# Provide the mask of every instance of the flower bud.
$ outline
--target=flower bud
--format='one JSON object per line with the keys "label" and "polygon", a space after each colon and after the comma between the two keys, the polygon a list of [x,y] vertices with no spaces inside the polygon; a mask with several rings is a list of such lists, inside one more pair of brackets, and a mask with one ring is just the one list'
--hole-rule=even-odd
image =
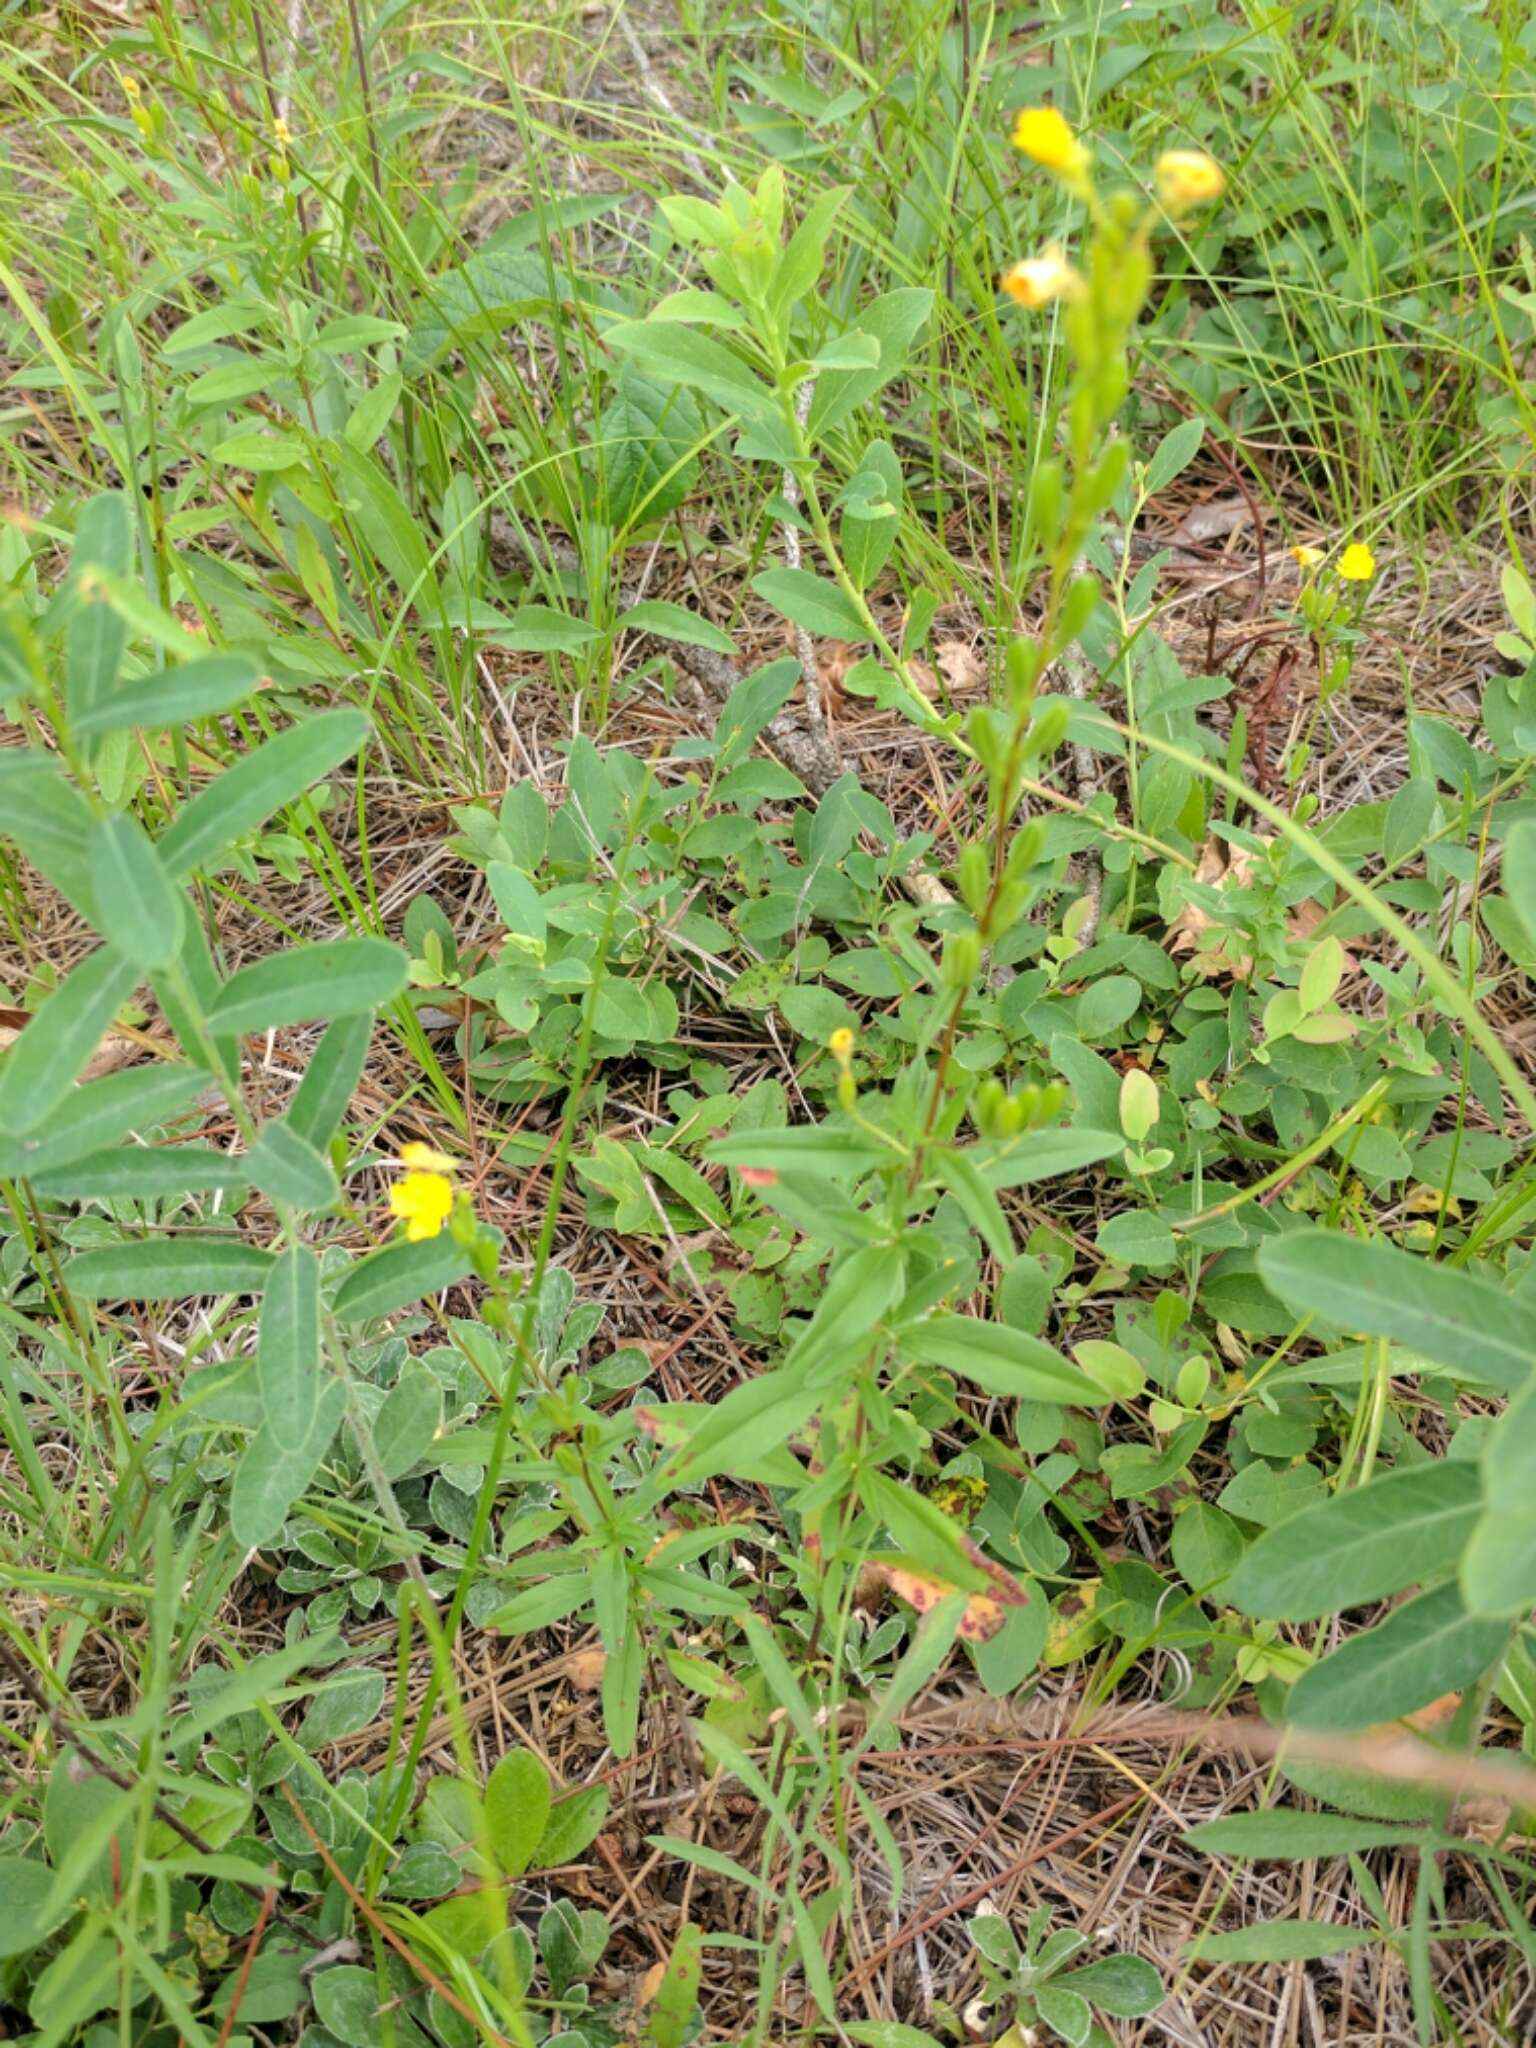
{"label": "flower bud", "polygon": [[1037,757],[1048,757],[1057,751],[1065,739],[1070,721],[1070,706],[1066,700],[1058,697],[1048,700],[1039,710],[1030,733],[1030,749]]}
{"label": "flower bud", "polygon": [[957,864],[957,879],[962,900],[973,915],[980,916],[990,892],[991,868],[986,849],[977,841],[967,843],[961,850]]}
{"label": "flower bud", "polygon": [[1197,1355],[1187,1359],[1177,1375],[1175,1390],[1180,1403],[1184,1408],[1197,1409],[1202,1406],[1210,1386],[1210,1366],[1205,1358]]}
{"label": "flower bud", "polygon": [[976,1129],[984,1136],[1001,1135],[1000,1113],[1007,1098],[1001,1080],[990,1075],[977,1086],[971,1102],[971,1116]]}
{"label": "flower bud", "polygon": [[942,985],[952,990],[959,991],[969,988],[978,976],[981,963],[981,944],[978,934],[973,930],[951,932],[946,939],[941,961],[940,980]]}
{"label": "flower bud", "polygon": [[1051,243],[1038,256],[1015,262],[1000,280],[1001,289],[1029,310],[1039,310],[1058,298],[1076,299],[1082,297],[1085,287],[1082,276],[1067,259],[1060,243]]}
{"label": "flower bud", "polygon": [[1010,642],[1005,658],[1004,668],[1009,711],[1016,720],[1027,717],[1034,700],[1040,665],[1039,648],[1035,642],[1019,638]]}
{"label": "flower bud", "polygon": [[1063,601],[1060,617],[1060,637],[1064,644],[1077,640],[1088,624],[1099,601],[1100,591],[1097,579],[1091,575],[1083,575],[1072,582]]}
{"label": "flower bud", "polygon": [[1204,151],[1176,149],[1165,152],[1154,167],[1158,200],[1171,215],[1178,216],[1193,206],[1213,200],[1225,190],[1225,175],[1218,163]]}
{"label": "flower bud", "polygon": [[1090,152],[1075,135],[1070,125],[1057,109],[1049,107],[1029,107],[1018,111],[1012,136],[1013,147],[1075,187],[1085,186],[1091,159]]}

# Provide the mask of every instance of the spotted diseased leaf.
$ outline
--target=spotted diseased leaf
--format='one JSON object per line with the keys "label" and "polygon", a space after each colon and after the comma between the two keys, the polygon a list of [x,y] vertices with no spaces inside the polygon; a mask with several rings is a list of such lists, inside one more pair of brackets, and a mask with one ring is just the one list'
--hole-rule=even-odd
{"label": "spotted diseased leaf", "polygon": [[[975,1643],[986,1643],[1002,1629],[1009,1611],[1028,1604],[1029,1595],[1002,1566],[984,1556],[968,1539],[963,1540],[973,1563],[982,1569],[990,1585],[987,1592],[971,1592],[956,1632],[962,1639]],[[918,1566],[914,1560],[895,1554],[870,1556],[864,1569],[920,1614],[926,1614],[958,1590],[955,1585]]]}
{"label": "spotted diseased leaf", "polygon": [[670,1959],[647,1976],[642,1992],[642,2002],[652,2004],[647,2033],[655,2048],[680,2048],[697,2007],[702,1982],[704,1936],[698,1927],[686,1923],[680,1928]]}

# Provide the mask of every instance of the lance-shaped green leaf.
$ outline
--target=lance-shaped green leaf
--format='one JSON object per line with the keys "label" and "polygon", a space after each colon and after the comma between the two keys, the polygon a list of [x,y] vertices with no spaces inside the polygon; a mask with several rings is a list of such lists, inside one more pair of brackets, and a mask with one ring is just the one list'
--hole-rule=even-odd
{"label": "lance-shaped green leaf", "polygon": [[1190,1828],[1182,1839],[1205,1854],[1231,1856],[1247,1861],[1274,1860],[1305,1860],[1336,1857],[1385,1846],[1396,1846],[1425,1838],[1425,1828],[1336,1813],[1311,1813],[1289,1807],[1228,1815]]}
{"label": "lance-shaped green leaf", "polygon": [[1248,1615],[1286,1620],[1309,1620],[1384,1598],[1452,1571],[1479,1518],[1483,1480],[1476,1460],[1449,1459],[1388,1474],[1301,1511],[1264,1532],[1243,1557],[1228,1583],[1225,1597]]}
{"label": "lance-shaped green leaf", "polygon": [[271,1541],[280,1533],[289,1509],[310,1485],[334,1438],[345,1406],[345,1388],[339,1379],[327,1381],[318,1400],[310,1430],[301,1447],[285,1452],[274,1440],[266,1424],[251,1440],[236,1472],[230,1494],[230,1526],[238,1544],[252,1550]]}
{"label": "lance-shaped green leaf", "polygon": [[340,1188],[331,1163],[305,1138],[291,1128],[286,1120],[274,1120],[263,1127],[244,1162],[251,1180],[270,1199],[304,1212],[327,1209],[339,1199]]}
{"label": "lance-shaped green leaf", "polygon": [[0,748],[0,830],[13,839],[33,866],[59,890],[80,914],[90,920],[92,907],[87,848],[94,819],[87,802],[63,775],[53,757],[28,749]]}
{"label": "lance-shaped green leaf", "polygon": [[728,635],[706,617],[679,604],[662,600],[643,600],[628,608],[615,622],[617,629],[643,631],[671,641],[708,648],[733,659],[737,650]]}
{"label": "lance-shaped green leaf", "polygon": [[1536,1305],[1506,1293],[1479,1275],[1428,1260],[1382,1242],[1366,1242],[1323,1228],[1302,1228],[1266,1241],[1259,1253],[1259,1269],[1266,1285],[1292,1310],[1313,1313],[1350,1332],[1388,1337],[1449,1367],[1460,1376],[1513,1392],[1526,1386],[1536,1362]]}
{"label": "lance-shaped green leaf", "polygon": [[248,1187],[251,1177],[244,1161],[215,1146],[196,1144],[151,1147],[129,1144],[89,1153],[53,1170],[34,1174],[34,1183],[39,1193],[68,1199],[173,1198],[191,1193],[222,1190],[231,1192]]}
{"label": "lance-shaped green leaf", "polygon": [[878,1322],[901,1297],[905,1280],[905,1260],[897,1246],[870,1245],[836,1260],[809,1321],[784,1357],[786,1366],[824,1377],[846,1371],[851,1362],[867,1354],[876,1339]]}
{"label": "lance-shaped green leaf", "polygon": [[203,1018],[223,986],[201,917],[191,915],[185,919],[182,951],[172,970],[163,970],[150,976],[151,987],[163,1015],[191,1063],[217,1075],[232,1088],[240,1086],[240,1042],[230,1036],[209,1040]]}
{"label": "lance-shaped green leaf", "polygon": [[304,1075],[284,1117],[289,1127],[318,1150],[327,1147],[335,1134],[356,1089],[362,1071],[373,1027],[372,1016],[365,1012],[330,1023],[310,1059]]}
{"label": "lance-shaped green leaf", "polygon": [[1199,1937],[1190,1947],[1190,1956],[1202,1962],[1272,1964],[1332,1958],[1383,1939],[1377,1929],[1345,1926],[1307,1919],[1285,1917],[1258,1921],[1244,1927]]}
{"label": "lance-shaped green leaf", "polygon": [[75,1256],[66,1267],[66,1281],[72,1292],[86,1299],[158,1301],[183,1299],[197,1295],[260,1294],[274,1264],[272,1253],[234,1239],[189,1234],[95,1248]]}
{"label": "lance-shaped green leaf", "polygon": [[442,1388],[430,1370],[413,1359],[406,1361],[394,1386],[389,1391],[373,1424],[375,1445],[383,1473],[392,1480],[402,1476],[427,1455],[442,1420]]}
{"label": "lance-shaped green leaf", "polygon": [[407,982],[407,959],[401,948],[380,939],[359,938],[316,943],[278,953],[238,971],[226,982],[208,1011],[207,1024],[217,1034],[241,1036],[311,1020],[369,1012],[401,993]]}
{"label": "lance-shaped green leaf", "polygon": [[972,1317],[946,1314],[933,1317],[902,1332],[899,1341],[903,1357],[916,1363],[937,1366],[965,1377],[988,1393],[1002,1397],[1088,1407],[1103,1407],[1111,1398],[1097,1383],[1070,1363],[1043,1340],[1016,1329]]}
{"label": "lance-shaped green leaf", "polygon": [[841,496],[840,548],[850,575],[861,591],[867,591],[880,575],[896,543],[904,492],[900,462],[889,443],[878,438],[870,443],[861,459],[860,471]]}
{"label": "lance-shaped green leaf", "polygon": [[1504,894],[1531,946],[1536,947],[1536,822],[1523,818],[1512,826],[1506,842],[1501,872]]}
{"label": "lance-shaped green leaf", "polygon": [[907,365],[912,344],[931,313],[934,297],[931,289],[906,286],[880,296],[861,309],[848,331],[873,337],[878,345],[878,361],[874,366],[824,372],[817,380],[809,415],[809,431],[816,443],[828,428],[867,401]]}
{"label": "lance-shaped green leaf", "polygon": [[111,1146],[131,1131],[151,1129],[186,1107],[207,1085],[207,1075],[185,1065],[140,1065],[79,1086],[34,1130],[18,1137],[0,1133],[0,1177],[14,1178],[52,1171]]}
{"label": "lance-shaped green leaf", "polygon": [[727,410],[751,419],[775,415],[774,392],[730,349],[690,327],[672,320],[624,321],[608,329],[604,337],[606,344],[636,364],[647,376],[700,391]]}
{"label": "lance-shaped green leaf", "polygon": [[47,996],[0,1064],[0,1132],[12,1135],[34,1132],[61,1103],[139,978],[136,967],[107,946],[90,954]]}
{"label": "lance-shaped green leaf", "polygon": [[368,720],[357,710],[343,708],[320,714],[291,727],[255,748],[186,803],[159,843],[161,857],[170,873],[179,879],[196,869],[207,869],[220,853],[365,745],[371,729]]}
{"label": "lance-shaped green leaf", "polygon": [[322,1383],[320,1296],[319,1259],[306,1245],[293,1245],[280,1255],[271,1269],[263,1298],[257,1341],[256,1370],[264,1417],[263,1430],[280,1453],[300,1453],[307,1443],[317,1415]]}
{"label": "lance-shaped green leaf", "polygon": [[704,1412],[686,1444],[667,1462],[667,1483],[677,1485],[695,1484],[724,1472],[745,1477],[765,1445],[783,1446],[825,1399],[823,1390],[806,1387],[801,1371],[777,1371],[743,1382]]}
{"label": "lance-shaped green leaf", "polygon": [[132,519],[127,499],[121,491],[109,491],[89,501],[81,511],[76,528],[66,640],[66,705],[72,722],[86,715],[114,686],[128,634],[128,624],[91,572],[99,568],[114,577],[126,577],[131,567],[133,542]]}
{"label": "lance-shaped green leaf", "polygon": [[1349,1638],[1295,1682],[1287,1701],[1287,1716],[1304,1726],[1350,1729],[1399,1718],[1477,1680],[1503,1652],[1510,1633],[1508,1621],[1468,1614],[1457,1585],[1451,1582],[1404,1603],[1377,1627]]}
{"label": "lance-shaped green leaf", "polygon": [[526,1748],[516,1748],[503,1755],[487,1779],[484,1795],[485,1819],[500,1870],[508,1878],[519,1877],[527,1868],[546,1830],[552,1802],[552,1790],[547,1770],[539,1758]]}
{"label": "lance-shaped green leaf", "polygon": [[1536,1602],[1536,1507],[1528,1500],[1517,1506],[1488,1508],[1474,1525],[1459,1567],[1459,1582],[1465,1606],[1476,1615],[1510,1619],[1528,1612]]}
{"label": "lance-shaped green leaf", "polygon": [[873,636],[869,623],[839,585],[806,569],[781,568],[762,572],[753,578],[753,590],[793,624],[816,636],[852,642],[866,641]]}
{"label": "lance-shaped green leaf", "polygon": [[245,654],[222,653],[184,663],[137,678],[96,699],[74,724],[77,735],[91,736],[132,729],[169,730],[225,713],[245,701],[255,689],[260,671],[255,661]]}
{"label": "lance-shaped green leaf", "polygon": [[1529,1511],[1536,1499],[1536,1415],[1536,1372],[1530,1383],[1513,1401],[1492,1431],[1484,1447],[1481,1460],[1486,1498],[1490,1509],[1513,1512]]}
{"label": "lance-shaped green leaf", "polygon": [[[996,1152],[992,1144],[976,1147],[979,1170],[989,1186],[998,1190],[1029,1184],[1041,1179],[1076,1171],[1124,1149],[1124,1136],[1118,1132],[1092,1129],[1044,1130],[1021,1133]],[[994,1155],[983,1159],[983,1151]]]}
{"label": "lance-shaped green leaf", "polygon": [[970,1592],[992,1591],[994,1582],[969,1549],[966,1540],[953,1518],[924,1496],[881,1473],[870,1471],[860,1475],[860,1498],[885,1527],[898,1547],[924,1569]]}
{"label": "lance-shaped green leaf", "polygon": [[355,1265],[338,1289],[332,1305],[338,1321],[359,1322],[391,1314],[462,1279],[472,1266],[468,1253],[446,1230],[436,1237],[415,1243],[394,1242]]}
{"label": "lance-shaped green leaf", "polygon": [[88,858],[95,922],[111,949],[146,973],[169,965],[181,950],[185,909],[183,897],[165,869],[153,844],[133,817],[122,812],[99,821],[92,829]]}
{"label": "lance-shaped green leaf", "polygon": [[788,1174],[845,1177],[861,1174],[877,1163],[894,1164],[904,1161],[904,1154],[895,1147],[887,1148],[859,1131],[825,1126],[802,1126],[786,1129],[766,1129],[729,1135],[708,1145],[706,1158],[735,1168],[769,1175]]}

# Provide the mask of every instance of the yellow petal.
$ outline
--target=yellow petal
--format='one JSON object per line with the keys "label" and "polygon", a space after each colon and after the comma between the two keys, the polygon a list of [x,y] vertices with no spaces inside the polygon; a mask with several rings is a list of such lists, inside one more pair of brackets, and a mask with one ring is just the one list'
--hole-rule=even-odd
{"label": "yellow petal", "polygon": [[1026,307],[1037,310],[1061,296],[1075,296],[1080,289],[1082,281],[1077,271],[1066,259],[1060,245],[1052,243],[1036,257],[1022,260],[1012,266],[1000,281],[1002,289]]}
{"label": "yellow petal", "polygon": [[1069,179],[1079,180],[1087,170],[1089,153],[1058,110],[1048,107],[1031,107],[1020,110],[1016,117],[1012,139],[1014,146],[1034,161]]}
{"label": "yellow petal", "polygon": [[1218,163],[1203,151],[1175,149],[1165,152],[1154,167],[1159,200],[1168,211],[1175,213],[1220,196],[1225,187],[1225,175]]}
{"label": "yellow petal", "polygon": [[1376,562],[1372,550],[1365,543],[1354,543],[1345,549],[1338,562],[1337,572],[1343,580],[1362,582],[1370,580],[1376,572]]}
{"label": "yellow petal", "polygon": [[453,1171],[454,1162],[447,1156],[422,1143],[412,1141],[402,1146],[398,1156],[402,1164],[409,1168],[431,1173],[448,1174]]}
{"label": "yellow petal", "polygon": [[415,1242],[438,1235],[452,1214],[455,1198],[452,1183],[440,1174],[428,1171],[412,1171],[390,1189],[388,1199],[391,1212],[406,1223],[408,1240]]}

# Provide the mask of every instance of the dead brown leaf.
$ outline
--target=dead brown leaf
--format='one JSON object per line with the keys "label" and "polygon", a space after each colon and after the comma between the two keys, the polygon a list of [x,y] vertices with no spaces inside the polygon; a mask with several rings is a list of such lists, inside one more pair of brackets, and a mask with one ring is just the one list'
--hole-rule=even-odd
{"label": "dead brown leaf", "polygon": [[935,647],[935,658],[938,669],[954,694],[978,691],[985,687],[987,677],[985,662],[971,643],[961,640],[938,642]]}
{"label": "dead brown leaf", "polygon": [[606,1653],[601,1647],[572,1653],[565,1661],[565,1673],[572,1688],[581,1692],[596,1692],[601,1688],[606,1662]]}
{"label": "dead brown leaf", "polygon": [[[1202,978],[1250,979],[1256,965],[1251,955],[1236,951],[1236,936],[1220,926],[1217,919],[1196,904],[1188,904],[1169,927],[1168,950],[1174,954],[1191,953],[1196,971]],[[1211,836],[1200,849],[1194,880],[1223,889],[1247,887],[1253,880],[1254,857],[1247,850]],[[1326,906],[1309,897],[1287,915],[1287,934],[1294,943],[1306,942],[1329,914]],[[1345,948],[1346,972],[1354,969],[1354,958]],[[1266,844],[1273,843],[1274,835],[1257,835]],[[1217,936],[1207,944],[1203,935],[1214,930]]]}
{"label": "dead brown leaf", "polygon": [[1201,545],[1226,537],[1251,521],[1252,510],[1248,501],[1239,494],[1225,499],[1213,500],[1191,506],[1182,516],[1170,537],[1174,545],[1186,544]]}
{"label": "dead brown leaf", "polygon": [[[1476,1797],[1463,1800],[1456,1805],[1452,1818],[1452,1826],[1459,1835],[1490,1847],[1497,1845],[1510,1846],[1510,1824],[1514,1810],[1508,1801],[1491,1797]],[[1517,1832],[1513,1839],[1518,1841],[1530,1839]]]}
{"label": "dead brown leaf", "polygon": [[845,695],[845,679],[849,672],[864,657],[864,651],[847,642],[820,643],[816,649],[817,670],[824,695],[830,692],[836,701]]}
{"label": "dead brown leaf", "polygon": [[[1196,971],[1204,978],[1230,977],[1245,980],[1251,977],[1255,965],[1252,955],[1227,951],[1230,935],[1221,931],[1214,916],[1194,903],[1187,904],[1169,927],[1168,950],[1173,954],[1191,953]],[[1213,836],[1199,850],[1194,879],[1205,885],[1243,887],[1252,880],[1252,857],[1243,849],[1232,846]],[[1215,929],[1220,933],[1214,945],[1203,944],[1203,935]]]}

